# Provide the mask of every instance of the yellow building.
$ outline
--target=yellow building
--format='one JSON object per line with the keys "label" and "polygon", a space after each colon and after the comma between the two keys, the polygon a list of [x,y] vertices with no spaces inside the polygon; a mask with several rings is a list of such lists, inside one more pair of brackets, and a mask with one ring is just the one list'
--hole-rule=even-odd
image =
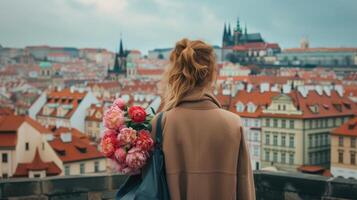
{"label": "yellow building", "polygon": [[320,166],[328,169],[330,161],[330,141],[329,134],[331,130],[339,126],[353,116],[354,112],[357,108],[355,104],[335,90],[312,90],[312,91],[300,89],[294,90],[287,94],[282,94],[273,98],[271,104],[268,108],[263,110],[262,119],[262,150],[261,154],[262,168],[273,166],[280,170],[295,171],[300,167],[309,166]]}
{"label": "yellow building", "polygon": [[357,179],[357,163],[356,159],[357,149],[357,116],[343,124],[339,127],[335,129],[331,132],[331,172],[334,176],[338,176],[346,178],[353,178]]}

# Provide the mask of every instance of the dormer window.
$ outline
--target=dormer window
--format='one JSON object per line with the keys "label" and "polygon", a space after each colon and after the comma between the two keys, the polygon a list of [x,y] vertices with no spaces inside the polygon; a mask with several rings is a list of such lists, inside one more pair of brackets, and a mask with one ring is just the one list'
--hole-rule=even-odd
{"label": "dormer window", "polygon": [[319,113],[319,109],[318,105],[310,105],[309,108],[312,113]]}
{"label": "dormer window", "polygon": [[243,112],[244,110],[244,104],[240,102],[236,104],[236,108],[237,112]]}
{"label": "dormer window", "polygon": [[342,112],[342,105],[340,104],[333,104],[334,107],[337,111]]}
{"label": "dormer window", "polygon": [[247,107],[248,111],[248,112],[252,113],[255,112],[256,108],[256,107],[253,103],[249,102],[251,103],[248,103],[248,109]]}
{"label": "dormer window", "polygon": [[347,102],[345,102],[343,103],[346,108],[350,110],[351,108],[351,104]]}

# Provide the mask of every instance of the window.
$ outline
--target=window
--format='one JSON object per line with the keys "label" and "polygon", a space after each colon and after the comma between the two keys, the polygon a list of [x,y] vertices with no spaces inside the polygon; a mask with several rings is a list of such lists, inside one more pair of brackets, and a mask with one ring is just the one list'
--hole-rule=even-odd
{"label": "window", "polygon": [[269,151],[265,151],[265,159],[266,161],[270,161],[270,152]]}
{"label": "window", "polygon": [[319,146],[319,142],[318,135],[316,135],[314,136],[315,140],[315,147],[318,147]]}
{"label": "window", "polygon": [[283,152],[281,154],[281,163],[285,164],[286,162],[286,154],[287,153]]}
{"label": "window", "polygon": [[265,121],[266,127],[270,127],[270,119],[266,119]]}
{"label": "window", "polygon": [[260,133],[256,132],[254,134],[254,141],[259,141],[259,134]]}
{"label": "window", "polygon": [[2,176],[2,178],[5,178],[3,179],[8,178],[8,174],[6,173],[5,172]]}
{"label": "window", "polygon": [[286,120],[284,119],[281,121],[282,125],[281,123],[282,127],[282,128],[286,128]]}
{"label": "window", "polygon": [[292,129],[294,129],[294,120],[289,120],[291,130]]}
{"label": "window", "polygon": [[85,172],[85,165],[86,164],[82,163],[80,165],[80,174],[84,174]]}
{"label": "window", "polygon": [[279,103],[278,108],[278,110],[281,110],[281,107]]}
{"label": "window", "polygon": [[289,163],[290,165],[294,164],[294,155],[295,154],[291,153],[289,155]]}
{"label": "window", "polygon": [[7,163],[8,161],[8,154],[7,153],[3,153],[2,156],[2,163]]}
{"label": "window", "polygon": [[350,161],[351,165],[355,165],[356,163],[356,159],[355,152],[351,152],[350,155]]}
{"label": "window", "polygon": [[279,136],[275,135],[273,137],[273,145],[276,146],[278,145],[278,137]]}
{"label": "window", "polygon": [[28,151],[29,149],[29,143],[27,141],[25,144],[25,150]]}
{"label": "window", "polygon": [[278,127],[278,120],[277,119],[273,119],[273,127]]}
{"label": "window", "polygon": [[281,139],[281,145],[284,146],[286,145],[286,136],[282,136]]}
{"label": "window", "polygon": [[274,152],[273,155],[273,160],[274,162],[278,162],[278,152]]}
{"label": "window", "polygon": [[286,105],[283,105],[283,111],[287,110],[286,109]]}
{"label": "window", "polygon": [[289,147],[294,147],[294,136],[290,136],[289,139]]}
{"label": "window", "polygon": [[255,127],[259,127],[260,126],[259,121],[260,120],[255,120],[254,123]]}
{"label": "window", "polygon": [[342,147],[343,147],[343,136],[339,136],[339,146]]}
{"label": "window", "polygon": [[258,146],[254,146],[253,149],[253,155],[255,156],[259,156],[259,147]]}
{"label": "window", "polygon": [[313,139],[312,135],[309,135],[309,147],[313,147]]}
{"label": "window", "polygon": [[343,163],[343,151],[339,151],[338,154],[338,161],[339,163]]}
{"label": "window", "polygon": [[237,103],[236,106],[237,112],[243,112],[244,110],[244,105],[241,103]]}
{"label": "window", "polygon": [[70,174],[70,166],[65,166],[65,176],[69,176]]}
{"label": "window", "polygon": [[351,137],[351,146],[350,144],[351,148],[355,148],[356,146],[356,138],[355,137]]}
{"label": "window", "polygon": [[42,142],[42,150],[45,150],[45,144],[46,143]]}
{"label": "window", "polygon": [[309,120],[309,128],[313,128],[313,121],[311,120]]}
{"label": "window", "polygon": [[99,172],[99,162],[97,161],[95,161],[94,166],[94,172]]}
{"label": "window", "polygon": [[265,142],[267,146],[268,145],[270,144],[270,135],[268,134],[266,134],[265,138],[266,140]]}
{"label": "window", "polygon": [[309,164],[313,164],[313,153],[309,153]]}

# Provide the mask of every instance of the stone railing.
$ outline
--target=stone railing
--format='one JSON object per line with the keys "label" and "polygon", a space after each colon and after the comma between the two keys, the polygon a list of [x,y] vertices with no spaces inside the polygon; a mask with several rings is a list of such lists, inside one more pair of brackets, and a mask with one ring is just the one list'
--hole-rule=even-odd
{"label": "stone railing", "polygon": [[[53,200],[62,199],[88,199],[92,200],[101,199],[113,199],[115,195],[116,190],[124,180],[124,176],[118,175],[103,174],[99,175],[74,176],[68,177],[55,177],[39,179],[12,179],[0,180],[0,199],[41,199],[45,200],[49,199]],[[311,175],[296,173],[284,173],[272,172],[256,171],[254,175],[256,188],[257,200],[297,200],[301,199],[305,200],[348,200],[357,199],[357,181],[337,178],[328,178],[320,176]]]}

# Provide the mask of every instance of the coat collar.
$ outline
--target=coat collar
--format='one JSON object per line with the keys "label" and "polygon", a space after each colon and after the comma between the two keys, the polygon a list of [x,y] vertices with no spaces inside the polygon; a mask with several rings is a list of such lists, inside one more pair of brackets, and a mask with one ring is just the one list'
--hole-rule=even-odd
{"label": "coat collar", "polygon": [[222,108],[221,104],[219,102],[216,98],[212,93],[212,92],[206,89],[205,89],[198,88],[193,90],[184,96],[179,102],[177,107],[183,107],[197,109],[205,109]]}

